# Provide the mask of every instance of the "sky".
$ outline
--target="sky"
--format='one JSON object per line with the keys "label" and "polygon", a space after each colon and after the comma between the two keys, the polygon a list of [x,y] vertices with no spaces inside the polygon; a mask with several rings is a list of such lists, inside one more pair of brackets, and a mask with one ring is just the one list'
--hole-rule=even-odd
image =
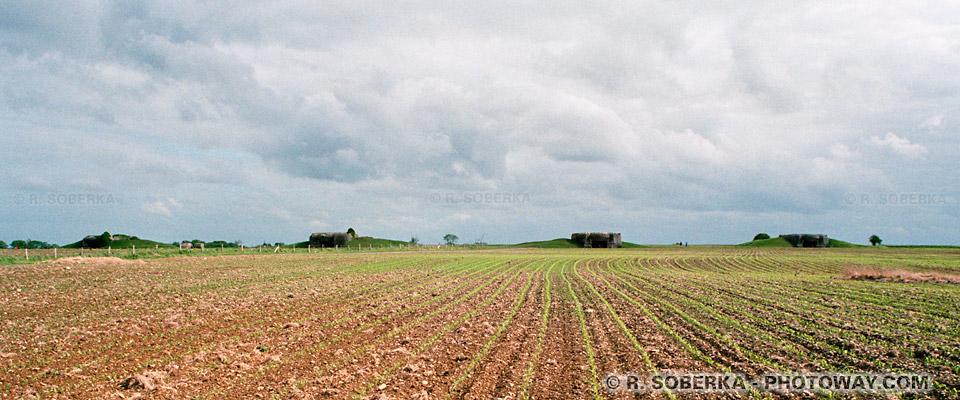
{"label": "sky", "polygon": [[890,244],[960,244],[960,168],[960,1],[724,1],[551,2],[183,1],[4,1],[0,4],[0,240],[31,239],[66,244],[107,230],[167,242],[189,239],[288,243],[306,240],[311,232],[355,230],[361,235],[435,243],[451,232],[463,242],[511,243],[565,237],[580,231],[621,231],[625,242],[715,244],[748,242],[755,234],[818,233],[861,244],[874,233]]}

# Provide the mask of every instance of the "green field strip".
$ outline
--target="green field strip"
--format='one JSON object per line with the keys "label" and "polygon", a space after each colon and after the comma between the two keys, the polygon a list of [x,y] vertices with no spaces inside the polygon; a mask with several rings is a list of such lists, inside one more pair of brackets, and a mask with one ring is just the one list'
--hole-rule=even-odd
{"label": "green field strip", "polygon": [[[599,299],[608,313],[622,332],[627,338],[639,354],[646,370],[645,372],[657,372],[657,368],[653,365],[647,352],[623,321],[607,299],[588,281],[582,276],[576,268],[574,268],[574,273],[586,286],[592,295]],[[601,279],[604,279],[592,271],[588,265],[585,269]]]}
{"label": "green field strip", "polygon": [[[395,329],[383,336],[375,342],[367,345],[355,351],[346,357],[342,357],[341,360],[345,358],[353,358],[373,348],[383,342],[389,339],[397,336],[417,326],[426,320],[441,313],[454,306],[459,304],[472,297],[498,279],[502,278],[508,273],[513,270],[522,271],[523,264],[517,264],[509,267],[496,270],[491,269],[480,278],[481,279],[494,275],[482,283],[476,286],[469,292],[463,295],[451,302],[446,303],[438,309],[434,310],[427,314],[420,316],[415,320]],[[409,309],[405,310],[401,313],[383,318],[381,322],[416,310],[438,301],[458,292],[463,288],[473,283],[475,281],[470,281],[450,290],[442,295],[435,297],[427,302],[416,306],[414,309]],[[342,363],[330,363],[320,374],[342,365]],[[316,348],[324,347],[330,344],[325,342]],[[363,325],[362,329],[356,330],[357,333],[368,327]]]}
{"label": "green field strip", "polygon": [[[669,281],[660,276],[657,285],[648,286],[658,286],[664,289],[671,290],[678,294],[703,305],[698,308],[708,308],[728,322],[728,326],[736,326],[744,331],[769,340],[774,339],[784,349],[792,354],[797,355],[796,359],[804,359],[814,361],[824,367],[831,365],[829,361],[816,355],[812,350],[805,348],[802,344],[785,340],[781,332],[784,328],[791,331],[787,334],[797,337],[803,337],[803,333],[794,331],[790,328],[769,320],[762,316],[746,311],[752,309],[752,304],[739,299],[725,295],[722,303],[717,293],[706,294],[682,289],[675,283]],[[685,282],[686,286],[700,286],[700,280],[695,283]],[[752,323],[742,322],[736,317],[750,319]],[[632,276],[632,278],[643,281],[644,277]],[[736,306],[727,302],[738,303]],[[720,307],[720,311],[716,311],[716,307]],[[724,310],[726,314],[719,312]]]}
{"label": "green field strip", "polygon": [[[567,297],[574,301],[574,311],[577,317],[581,331],[581,336],[584,342],[584,348],[586,353],[590,371],[592,376],[586,381],[593,393],[593,397],[598,400],[602,398],[600,394],[599,377],[595,358],[595,354],[587,327],[582,304],[576,294],[570,281],[567,277],[567,265],[563,265],[560,272],[563,280],[566,284],[567,292]],[[577,265],[584,260],[580,259],[573,264],[573,269],[576,270]]]}
{"label": "green field strip", "polygon": [[[786,367],[770,359],[741,346],[728,335],[729,332],[719,330],[718,327],[708,325],[693,316],[689,315],[683,310],[677,307],[675,303],[680,303],[688,307],[692,307],[701,311],[712,311],[714,320],[723,320],[718,313],[700,303],[687,299],[681,299],[657,288],[649,282],[635,277],[624,272],[624,275],[635,279],[646,287],[644,291],[639,293],[649,300],[657,302],[679,316],[692,328],[697,329],[710,336],[712,342],[718,347],[726,346],[743,355],[748,360],[758,364],[767,366],[775,370],[786,371]],[[656,295],[646,292],[651,289],[656,292]],[[752,332],[756,338],[756,332]],[[736,326],[740,323],[730,325]],[[727,318],[728,322],[732,320]],[[700,307],[696,307],[697,303]]]}
{"label": "green field strip", "polygon": [[[222,340],[198,347],[193,347],[177,354],[176,356],[168,356],[161,359],[154,359],[143,361],[133,371],[139,371],[146,365],[157,362],[168,361],[176,357],[181,357],[201,351],[211,349],[225,342]],[[233,324],[227,327],[227,329],[211,332],[209,336],[221,338],[224,331],[238,331],[245,327],[256,324],[262,324],[264,320],[252,320],[243,324]],[[171,342],[165,342],[163,349],[172,348],[176,345],[188,341],[205,342],[202,337],[181,337]],[[444,279],[450,278],[453,273],[451,270],[449,274],[432,281],[433,282]],[[260,329],[253,333],[253,337],[258,337],[265,329]],[[328,314],[332,312],[324,312],[316,315],[317,317]],[[359,318],[362,315],[356,314],[349,319]],[[371,303],[374,299],[368,299],[363,303]],[[389,293],[383,297],[395,296],[393,293]],[[342,308],[333,312],[340,312],[347,308]],[[413,280],[406,283],[417,283],[417,280]],[[362,314],[365,315],[373,311],[372,309]],[[138,353],[147,353],[142,348]],[[382,292],[391,288],[386,288],[376,292]],[[412,290],[415,288],[409,288],[403,292]],[[418,287],[425,285],[427,283],[421,283]],[[329,303],[321,306],[322,307],[329,306]],[[238,337],[230,337],[235,340]],[[310,319],[309,316],[304,318]],[[343,322],[341,319],[337,321]]]}
{"label": "green field strip", "polygon": [[[893,312],[902,313],[908,308],[910,312],[927,314],[932,317],[949,321],[956,321],[960,312],[960,304],[957,300],[960,296],[960,291],[954,296],[946,296],[934,298],[925,296],[919,299],[911,297],[911,290],[921,291],[926,295],[930,284],[909,284],[897,283],[848,281],[844,281],[815,285],[811,282],[802,282],[808,285],[801,285],[795,282],[785,282],[784,285],[792,285],[805,292],[812,292],[831,297],[848,299],[877,306]],[[893,297],[890,292],[897,292]]]}
{"label": "green field strip", "polygon": [[[574,270],[575,275],[584,283],[592,294],[603,303],[606,310],[619,328],[621,332],[629,341],[635,350],[639,353],[644,364],[645,372],[652,373],[659,373],[658,368],[654,365],[650,359],[649,354],[643,346],[622,320],[619,315],[607,299],[587,280],[580,274],[575,265]],[[590,270],[589,265],[585,268],[605,283],[609,285],[607,281],[597,274]],[[669,391],[665,391],[665,395],[671,399],[676,399],[675,395]]]}
{"label": "green field strip", "polygon": [[544,306],[540,317],[541,325],[538,331],[537,337],[537,341],[530,360],[524,372],[520,385],[520,398],[526,400],[530,398],[529,389],[533,376],[533,372],[538,362],[543,349],[543,342],[551,313],[552,297],[550,276],[561,260],[557,260],[551,265],[544,274],[544,301],[543,299]]}
{"label": "green field strip", "polygon": [[[400,361],[392,365],[367,384],[356,397],[360,399],[368,390],[381,383],[391,375],[431,346],[442,337],[460,325],[468,319],[474,317],[483,309],[488,306],[503,293],[506,288],[522,273],[524,272],[525,268],[519,268],[516,273],[499,286],[497,290],[486,298],[479,304],[454,321],[449,323],[442,327],[428,339],[420,343],[419,347],[410,353],[412,354]],[[532,279],[533,273],[531,271],[522,292],[520,304],[524,298],[532,283]]]}
{"label": "green field strip", "polygon": [[717,296],[709,296],[688,291],[665,279],[658,279],[655,284],[651,278],[631,273],[627,271],[622,271],[624,275],[643,285],[647,291],[654,291],[657,295],[665,296],[689,306],[724,323],[727,327],[732,328],[756,338],[779,343],[783,349],[800,358],[809,356],[799,349],[765,331],[755,329],[750,326],[717,311],[716,307],[723,307],[729,309],[727,305],[717,302]]}
{"label": "green field strip", "polygon": [[529,290],[532,284],[535,274],[541,273],[545,265],[541,264],[535,267],[535,272],[528,274],[527,282],[517,300],[513,305],[508,316],[500,323],[495,333],[487,341],[482,348],[471,360],[468,366],[448,389],[447,394],[443,397],[446,399],[450,398],[454,392],[459,390],[460,385],[479,364],[486,356],[494,344],[498,343],[503,333],[511,323],[524,302],[527,300]]}
{"label": "green field strip", "polygon": [[859,358],[855,353],[829,342],[823,338],[823,330],[833,330],[823,326],[815,320],[802,318],[803,313],[791,312],[776,304],[772,304],[765,299],[750,295],[744,292],[734,291],[724,287],[720,287],[711,282],[699,281],[700,286],[712,286],[714,291],[728,294],[727,298],[751,309],[751,314],[755,314],[762,307],[766,311],[780,318],[780,322],[774,323],[778,328],[790,330],[789,334],[799,341],[809,343],[807,347],[820,348],[832,352],[832,358],[839,358],[829,361],[834,364],[838,361],[849,368],[856,364],[857,360],[873,364],[876,360],[867,360]]}
{"label": "green field strip", "polygon": [[[872,344],[884,348],[896,348],[902,351],[913,351],[905,346],[907,341],[917,347],[935,349],[946,353],[948,365],[955,365],[960,359],[960,349],[950,347],[940,343],[956,343],[956,333],[944,332],[938,329],[925,329],[927,333],[917,332],[923,339],[918,339],[897,332],[887,331],[881,327],[890,326],[897,326],[901,329],[908,327],[904,321],[881,321],[879,326],[873,322],[877,318],[889,318],[890,314],[884,313],[876,314],[868,313],[868,309],[860,307],[847,307],[842,311],[845,316],[860,315],[867,314],[867,318],[858,318],[856,325],[857,330],[850,330],[845,327],[851,321],[834,317],[824,317],[840,312],[835,308],[822,304],[822,298],[806,296],[801,292],[791,292],[765,286],[763,289],[756,289],[759,297],[773,296],[777,298],[791,298],[798,301],[802,305],[812,309],[802,311],[794,307],[789,307],[790,312],[808,314],[812,311],[818,311],[818,320],[829,322],[833,326],[824,328],[847,339],[854,339],[857,343]],[[938,340],[933,342],[931,335],[936,336]],[[925,326],[939,328],[935,325],[928,324]]]}
{"label": "green field strip", "polygon": [[[148,341],[148,344],[153,342],[166,336],[175,336],[182,335],[187,327],[183,327],[170,331],[166,330],[162,330],[147,336],[141,340]],[[380,290],[376,290],[377,287],[388,286],[394,284],[402,283],[402,281],[392,281],[390,282],[386,282],[370,289],[375,289],[372,292],[362,291],[358,294],[366,295],[389,289],[385,288]],[[343,296],[343,294],[335,293],[322,299],[325,300]],[[251,315],[252,311],[251,313],[231,314],[230,317],[243,317]],[[276,305],[277,308],[296,306],[295,304],[286,303],[282,305]],[[85,350],[98,350],[96,349],[90,349],[90,343],[88,342],[84,344]],[[359,287],[364,286],[363,281],[351,286]],[[416,281],[418,277],[411,277],[409,281]],[[204,327],[195,327],[198,329],[202,329]],[[369,284],[365,285],[369,288]],[[353,293],[349,291],[346,293]]]}
{"label": "green field strip", "polygon": [[[684,349],[687,354],[709,366],[716,368],[723,368],[711,358],[703,353],[675,331],[657,315],[650,311],[648,307],[610,283],[610,281],[601,275],[596,275],[607,287],[629,303],[636,307],[646,316],[653,321],[656,326],[667,336],[671,338]],[[640,293],[640,290],[618,275],[613,275],[614,278],[620,281],[634,292]]]}
{"label": "green field strip", "polygon": [[[294,353],[291,357],[283,358],[278,362],[272,363],[263,368],[257,370],[253,376],[239,377],[232,380],[231,385],[261,376],[267,372],[288,364],[291,359],[298,359],[308,354],[338,342],[347,336],[351,336],[357,333],[395,318],[428,306],[446,298],[472,283],[493,275],[495,276],[489,282],[496,279],[498,268],[486,268],[498,262],[497,260],[478,258],[472,263],[468,264],[468,268],[475,271],[467,276],[480,275],[466,281],[442,294],[417,305],[399,311],[395,311],[389,315],[339,334],[320,343]],[[320,329],[350,321],[360,317],[351,315],[333,321],[329,321],[323,325],[313,329]],[[373,310],[369,310],[362,315],[369,315]],[[427,294],[424,293],[413,298],[423,297]],[[302,337],[305,333],[301,333],[298,338]]]}
{"label": "green field strip", "polygon": [[[957,318],[948,312],[927,309],[923,306],[896,307],[861,297],[831,294],[830,289],[822,290],[805,286],[785,284],[774,287],[762,287],[754,288],[758,293],[786,296],[802,302],[806,305],[824,311],[829,314],[839,312],[840,305],[835,303],[828,303],[827,299],[839,298],[845,300],[845,304],[857,305],[859,307],[845,307],[841,310],[847,315],[855,313],[860,314],[865,314],[869,317],[861,321],[869,326],[876,322],[885,322],[889,325],[898,325],[902,328],[907,327],[935,335],[954,337],[957,333],[956,328],[946,331],[937,323],[957,324]],[[933,318],[933,323],[926,321],[918,320],[909,314],[924,314]],[[834,319],[838,326],[843,326],[843,321]],[[895,299],[892,303],[896,303],[896,296],[887,296]],[[936,305],[935,307],[942,307],[945,305]],[[919,325],[914,321],[921,321]],[[876,321],[877,317],[883,320]]]}
{"label": "green field strip", "polygon": [[[863,295],[840,293],[836,293],[837,286],[846,285],[846,281],[840,284],[833,282],[829,285],[810,282],[794,283],[785,282],[774,290],[785,292],[796,298],[814,303],[819,307],[830,308],[822,304],[828,299],[839,299],[863,306],[848,310],[852,312],[871,312],[869,319],[878,322],[886,322],[892,324],[902,324],[934,334],[944,335],[956,337],[960,332],[958,324],[960,316],[960,310],[955,313],[950,309],[958,307],[956,301],[946,300],[942,302],[919,304],[913,303],[902,297],[903,292],[891,294],[886,288],[874,286],[872,290],[877,291],[884,290],[882,296],[871,293]],[[932,322],[917,318],[917,314],[926,315]],[[953,325],[952,329],[939,326],[941,324]],[[878,301],[875,296],[883,297],[884,301]],[[876,317],[889,320],[876,321]],[[923,325],[917,326],[917,320]]]}
{"label": "green field strip", "polygon": [[[308,348],[299,350],[289,356],[258,370],[254,376],[245,377],[245,380],[255,378],[287,363],[292,360],[297,359],[339,342],[346,337],[351,336],[370,328],[379,325],[446,299],[473,283],[494,275],[469,293],[450,303],[428,314],[432,316],[462,301],[487,286],[508,271],[517,268],[487,268],[492,265],[506,260],[481,260],[482,262],[470,267],[480,273],[477,277],[472,278],[448,290],[442,294],[415,305],[392,313],[334,336]],[[426,318],[420,318],[409,325],[404,329],[398,328],[376,342],[363,347],[346,357],[351,358],[370,349],[387,338],[395,336],[411,328]],[[335,325],[358,318],[357,316],[349,316],[329,322],[323,326],[313,328],[320,329]],[[328,364],[325,371],[334,368],[333,364]]]}
{"label": "green field strip", "polygon": [[[152,343],[163,343],[164,348],[172,348],[173,346],[197,338],[183,335],[183,330],[172,332],[162,330],[145,338],[137,338],[143,341],[143,345],[139,346],[135,353],[126,355],[134,358],[138,355],[147,353],[154,348],[148,346]],[[103,346],[91,348],[91,342],[85,342],[82,347],[78,347],[77,351],[96,354],[100,354],[125,343],[118,340],[116,341],[105,342],[103,336],[97,336],[95,339],[97,344],[104,344]],[[70,354],[71,349],[63,349],[63,350],[44,359],[39,360],[40,364],[49,367],[55,365],[56,361],[52,357],[63,357]],[[162,339],[167,336],[178,337],[173,342],[162,342]],[[236,325],[232,324],[224,329],[233,330],[240,328]],[[106,355],[94,358],[90,363],[95,363],[103,357],[109,357]],[[29,369],[29,365],[22,364],[18,366]],[[202,329],[202,326],[196,329]]]}
{"label": "green field strip", "polygon": [[[127,310],[119,314],[113,313],[109,315],[113,319],[127,317],[148,313],[167,307],[163,295],[171,295],[188,296],[211,292],[217,292],[219,297],[223,297],[225,293],[236,293],[250,287],[259,286],[268,286],[277,282],[300,282],[316,275],[312,270],[301,268],[278,274],[268,274],[250,268],[251,275],[241,285],[234,279],[223,279],[213,282],[203,282],[210,281],[209,277],[193,280],[199,282],[189,285],[178,285],[159,290],[154,289],[144,293],[141,287],[150,285],[140,284],[136,288],[120,287],[114,288],[104,287],[110,290],[112,295],[119,297],[135,297],[146,300],[152,307]],[[104,318],[103,314],[112,311],[101,307],[86,307],[85,312],[74,312],[69,314],[73,318],[64,322],[65,326],[72,325],[74,320],[80,319],[91,320],[100,320]],[[41,308],[35,308],[31,310],[35,315],[25,315],[36,318],[46,311]],[[161,273],[153,274],[151,279],[170,279]],[[62,310],[63,304],[50,305],[51,309]],[[89,281],[82,286],[89,287],[101,286]],[[110,276],[109,280],[121,274],[118,272]],[[353,266],[364,267],[355,264],[342,267],[347,268]],[[198,273],[192,275],[203,276]]]}
{"label": "green field strip", "polygon": [[757,259],[752,259],[733,256],[735,257],[720,257],[716,258],[716,262],[721,262],[731,266],[732,268],[736,268],[744,272],[751,273],[776,273],[781,272],[768,263],[761,262]]}

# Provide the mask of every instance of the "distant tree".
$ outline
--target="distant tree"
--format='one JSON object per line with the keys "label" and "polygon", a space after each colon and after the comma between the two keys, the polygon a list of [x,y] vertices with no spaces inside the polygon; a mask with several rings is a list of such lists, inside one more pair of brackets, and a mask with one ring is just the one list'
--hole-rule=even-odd
{"label": "distant tree", "polygon": [[764,233],[758,233],[753,239],[754,241],[761,240],[770,239],[770,237],[768,234]]}
{"label": "distant tree", "polygon": [[27,242],[23,240],[15,240],[10,243],[10,247],[21,249],[26,248],[27,244]]}
{"label": "distant tree", "polygon": [[456,243],[459,239],[459,237],[453,234],[446,234],[443,238],[443,239],[447,245],[451,245],[456,244]]}
{"label": "distant tree", "polygon": [[56,247],[56,245],[41,241],[31,240],[28,239],[24,248],[33,249],[50,249]]}
{"label": "distant tree", "polygon": [[349,227],[346,233],[347,233],[354,237],[355,239],[357,236],[357,235],[353,227],[350,228]]}
{"label": "distant tree", "polygon": [[[410,241],[408,243],[412,245],[415,245],[419,243],[419,239],[415,237],[411,237]],[[2,243],[1,241],[0,243]]]}
{"label": "distant tree", "polygon": [[281,242],[277,242],[272,246],[277,246],[281,247],[285,246],[285,243]]}
{"label": "distant tree", "polygon": [[6,249],[8,247],[6,243],[2,241],[0,241],[0,249]]}
{"label": "distant tree", "polygon": [[873,235],[869,237],[869,242],[874,246],[880,245],[882,243],[882,239],[878,236],[877,235]]}
{"label": "distant tree", "polygon": [[213,241],[205,243],[205,247],[218,248],[222,247],[225,248],[232,248],[239,247],[239,244],[236,242],[228,242],[221,240],[216,240],[218,241]]}
{"label": "distant tree", "polygon": [[110,234],[110,233],[105,231],[100,235],[98,237],[98,247],[103,248],[101,247],[106,247],[110,246],[112,242],[112,238]]}

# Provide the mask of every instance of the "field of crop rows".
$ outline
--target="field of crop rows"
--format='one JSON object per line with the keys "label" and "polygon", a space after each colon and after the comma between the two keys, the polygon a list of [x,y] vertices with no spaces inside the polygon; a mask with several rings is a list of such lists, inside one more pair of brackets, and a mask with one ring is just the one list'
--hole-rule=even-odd
{"label": "field of crop rows", "polygon": [[926,397],[956,397],[960,384],[960,291],[957,284],[901,283],[841,279],[844,270],[857,265],[955,273],[960,271],[960,251],[945,249],[746,249],[720,247],[599,250],[523,250],[193,257],[135,260],[99,257],[0,267],[0,398],[283,398],[470,398],[615,398],[604,389],[602,378],[610,372],[735,371],[753,375],[769,371],[913,371],[933,374],[936,388]]}

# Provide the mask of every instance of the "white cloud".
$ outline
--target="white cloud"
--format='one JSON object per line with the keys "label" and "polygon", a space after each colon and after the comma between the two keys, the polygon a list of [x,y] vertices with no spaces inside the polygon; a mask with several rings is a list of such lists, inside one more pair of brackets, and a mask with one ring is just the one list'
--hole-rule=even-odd
{"label": "white cloud", "polygon": [[934,129],[938,128],[943,124],[944,114],[938,114],[930,117],[920,124],[920,128]]}
{"label": "white cloud", "polygon": [[146,213],[159,215],[167,217],[173,217],[173,211],[179,210],[182,207],[179,202],[172,198],[166,198],[168,199],[145,203],[141,206],[141,210]]}
{"label": "white cloud", "polygon": [[836,143],[830,146],[830,152],[835,158],[842,159],[849,159],[858,156],[858,153],[850,149],[849,147],[842,143]]}
{"label": "white cloud", "polygon": [[869,142],[873,145],[879,147],[886,147],[899,154],[910,157],[919,157],[928,153],[928,149],[923,145],[911,143],[908,139],[900,137],[893,133],[887,133],[885,137],[881,138],[878,136],[871,137]]}

